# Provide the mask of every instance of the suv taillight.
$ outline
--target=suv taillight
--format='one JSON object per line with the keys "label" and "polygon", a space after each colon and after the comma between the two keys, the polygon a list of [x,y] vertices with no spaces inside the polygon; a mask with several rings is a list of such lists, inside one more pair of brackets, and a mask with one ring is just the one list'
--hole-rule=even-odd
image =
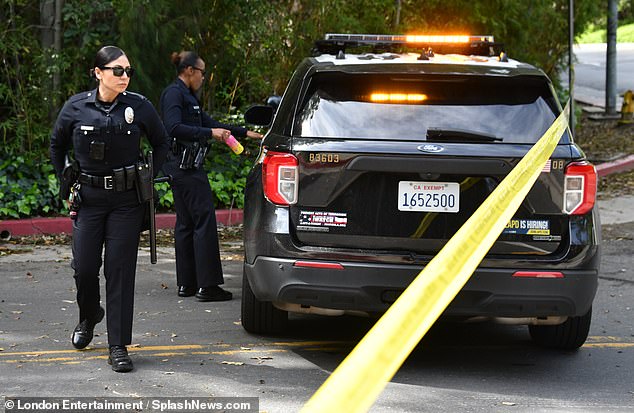
{"label": "suv taillight", "polygon": [[597,184],[597,175],[595,167],[589,163],[584,161],[571,163],[565,168],[564,197],[564,212],[573,215],[581,215],[585,214],[591,210],[595,203]]}
{"label": "suv taillight", "polygon": [[298,159],[292,154],[268,151],[265,155],[263,161],[263,182],[264,194],[270,202],[280,205],[289,205],[297,203],[298,193]]}

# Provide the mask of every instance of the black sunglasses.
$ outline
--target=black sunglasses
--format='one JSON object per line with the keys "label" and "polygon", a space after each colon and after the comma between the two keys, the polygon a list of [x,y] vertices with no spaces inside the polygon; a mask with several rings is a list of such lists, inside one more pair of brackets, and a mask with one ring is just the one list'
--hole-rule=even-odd
{"label": "black sunglasses", "polygon": [[200,71],[203,77],[205,76],[206,72],[207,71],[194,66],[190,66],[192,67],[192,69]]}
{"label": "black sunglasses", "polygon": [[117,77],[121,77],[123,75],[124,71],[129,78],[133,76],[135,69],[129,66],[125,68],[124,68],[120,66],[116,66],[112,67],[103,66],[99,68],[103,70],[106,69],[112,70],[113,75]]}

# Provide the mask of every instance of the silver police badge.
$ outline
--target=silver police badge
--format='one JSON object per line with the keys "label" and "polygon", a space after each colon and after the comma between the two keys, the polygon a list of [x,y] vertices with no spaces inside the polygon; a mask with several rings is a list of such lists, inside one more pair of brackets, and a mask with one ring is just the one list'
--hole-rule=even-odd
{"label": "silver police badge", "polygon": [[124,114],[126,122],[129,124],[130,124],[133,122],[134,118],[134,111],[131,107],[127,107],[125,110]]}

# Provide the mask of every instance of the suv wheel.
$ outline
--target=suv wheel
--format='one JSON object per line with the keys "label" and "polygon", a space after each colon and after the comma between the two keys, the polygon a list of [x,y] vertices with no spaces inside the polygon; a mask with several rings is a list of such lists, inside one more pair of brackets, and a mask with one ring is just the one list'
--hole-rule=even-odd
{"label": "suv wheel", "polygon": [[530,325],[529,330],[532,340],[536,343],[543,346],[553,348],[564,350],[574,350],[583,345],[587,338],[591,324],[592,308],[590,308],[586,314],[578,317],[571,317],[565,322],[559,325]]}
{"label": "suv wheel", "polygon": [[288,312],[275,308],[271,302],[261,301],[256,298],[249,284],[246,274],[243,273],[242,288],[241,322],[244,329],[248,332],[262,334],[270,334],[283,332],[286,328],[288,321]]}

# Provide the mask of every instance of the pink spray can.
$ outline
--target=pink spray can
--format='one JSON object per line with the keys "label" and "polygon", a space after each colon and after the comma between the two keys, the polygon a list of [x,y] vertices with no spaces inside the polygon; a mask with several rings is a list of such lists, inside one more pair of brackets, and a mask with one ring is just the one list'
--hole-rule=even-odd
{"label": "pink spray can", "polygon": [[234,153],[238,155],[242,153],[244,149],[242,145],[237,141],[233,135],[230,135],[230,137],[226,139],[225,138],[225,143],[231,148]]}

